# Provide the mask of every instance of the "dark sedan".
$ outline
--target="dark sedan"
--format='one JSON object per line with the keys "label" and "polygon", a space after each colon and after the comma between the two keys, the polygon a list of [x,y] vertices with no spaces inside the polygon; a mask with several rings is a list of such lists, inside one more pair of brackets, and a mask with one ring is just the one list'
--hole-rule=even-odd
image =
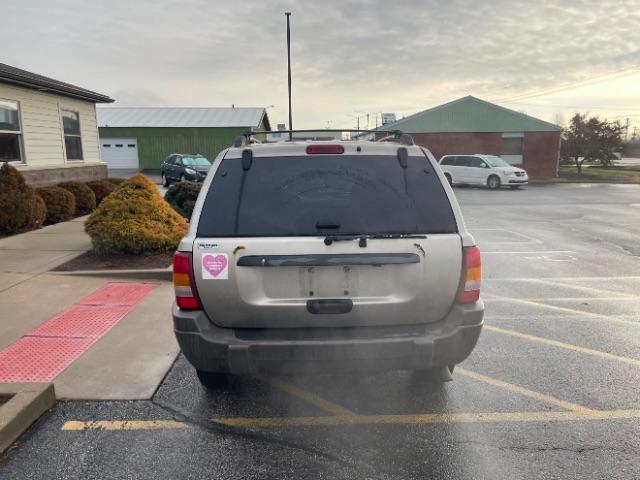
{"label": "dark sedan", "polygon": [[201,155],[183,154],[172,154],[166,158],[161,167],[161,173],[162,183],[165,187],[169,186],[172,182],[185,180],[197,182],[202,182],[205,178],[211,166],[211,162],[206,158]]}

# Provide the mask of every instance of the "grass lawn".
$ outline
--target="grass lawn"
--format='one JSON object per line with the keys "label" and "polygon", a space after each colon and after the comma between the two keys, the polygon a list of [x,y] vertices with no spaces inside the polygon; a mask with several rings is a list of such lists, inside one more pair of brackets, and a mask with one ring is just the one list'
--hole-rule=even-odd
{"label": "grass lawn", "polygon": [[559,176],[570,181],[597,182],[620,183],[636,183],[640,184],[640,167],[635,166],[631,167],[627,166],[623,167],[605,167],[583,165],[582,171],[582,175],[578,175],[576,167],[567,165],[560,165]]}

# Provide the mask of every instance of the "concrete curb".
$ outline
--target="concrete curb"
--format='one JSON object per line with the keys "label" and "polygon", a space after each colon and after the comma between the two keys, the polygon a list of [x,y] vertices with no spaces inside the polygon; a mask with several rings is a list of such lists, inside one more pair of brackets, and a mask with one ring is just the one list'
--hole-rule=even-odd
{"label": "concrete curb", "polygon": [[5,403],[0,406],[0,455],[47,410],[53,407],[56,401],[55,393],[53,384],[47,383],[0,383],[0,396],[11,398]]}
{"label": "concrete curb", "polygon": [[74,276],[86,276],[97,277],[146,280],[172,281],[172,268],[170,267],[165,269],[150,269],[106,270],[89,270],[67,271],[50,271],[48,274]]}

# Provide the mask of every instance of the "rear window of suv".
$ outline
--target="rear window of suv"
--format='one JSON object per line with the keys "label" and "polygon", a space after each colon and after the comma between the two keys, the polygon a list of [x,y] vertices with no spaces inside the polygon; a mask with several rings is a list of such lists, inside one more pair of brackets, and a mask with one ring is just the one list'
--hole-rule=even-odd
{"label": "rear window of suv", "polygon": [[[206,195],[196,234],[201,237],[270,236],[314,236],[330,234],[346,235],[403,233],[414,234],[457,233],[457,227],[450,203],[442,185],[425,156],[409,156],[406,169],[402,168],[396,156],[384,155],[315,155],[311,156],[254,157],[250,170],[243,170],[241,159],[223,159]],[[333,230],[318,229],[319,224],[321,228],[331,224]]]}

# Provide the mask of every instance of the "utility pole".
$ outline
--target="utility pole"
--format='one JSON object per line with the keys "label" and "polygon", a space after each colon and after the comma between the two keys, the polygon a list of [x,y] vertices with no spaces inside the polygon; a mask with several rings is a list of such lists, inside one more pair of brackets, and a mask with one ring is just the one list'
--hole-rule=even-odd
{"label": "utility pole", "polygon": [[628,140],[628,134],[630,123],[630,118],[628,117],[626,118],[625,135],[625,144]]}
{"label": "utility pole", "polygon": [[288,74],[288,96],[289,118],[289,139],[291,142],[293,138],[292,129],[293,131],[292,118],[291,83],[291,67],[290,44],[290,18],[291,12],[285,12],[286,19],[287,23],[287,52]]}

